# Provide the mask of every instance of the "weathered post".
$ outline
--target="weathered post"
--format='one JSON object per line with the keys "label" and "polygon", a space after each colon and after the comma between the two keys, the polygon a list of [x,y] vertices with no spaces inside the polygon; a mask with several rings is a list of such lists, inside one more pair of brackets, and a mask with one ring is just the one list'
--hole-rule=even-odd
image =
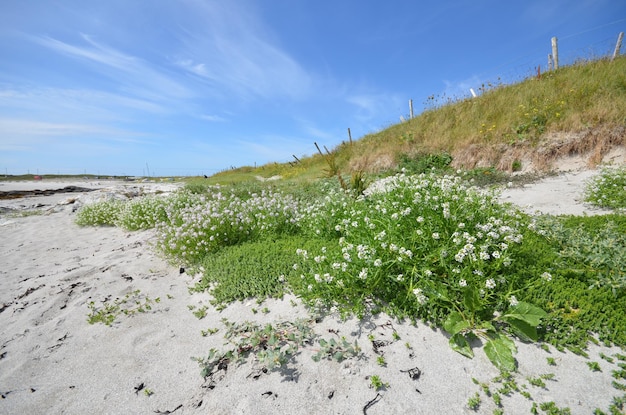
{"label": "weathered post", "polygon": [[614,60],[620,53],[621,46],[624,35],[624,32],[620,32],[618,36],[618,39],[612,56],[611,60]]}
{"label": "weathered post", "polygon": [[548,71],[551,71],[553,68],[553,64],[552,55],[550,54],[548,54]]}
{"label": "weathered post", "polygon": [[558,44],[557,37],[552,37],[551,41],[552,45],[552,52],[554,67],[555,70],[557,70],[559,66],[558,63]]}
{"label": "weathered post", "polygon": [[410,118],[408,119],[412,119],[414,117],[413,106],[413,102],[411,98],[409,101],[409,114]]}
{"label": "weathered post", "polygon": [[351,132],[350,128],[346,129],[348,130],[348,133],[350,145],[352,145],[352,139]]}

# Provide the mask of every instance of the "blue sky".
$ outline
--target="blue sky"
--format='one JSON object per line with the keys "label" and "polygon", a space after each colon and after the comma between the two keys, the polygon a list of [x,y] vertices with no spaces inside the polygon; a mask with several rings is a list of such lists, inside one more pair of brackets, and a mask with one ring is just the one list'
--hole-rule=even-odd
{"label": "blue sky", "polygon": [[418,114],[429,96],[463,97],[490,80],[515,81],[530,75],[538,64],[545,68],[552,35],[558,37],[561,63],[612,53],[619,31],[626,31],[626,0],[401,1],[357,0],[116,0],[98,1],[70,0],[8,0],[0,2],[0,174],[40,173],[142,175],[185,175],[210,174],[235,166],[283,162],[315,152],[314,142],[332,148],[347,139],[348,126],[354,139],[392,125],[408,115],[409,98]]}

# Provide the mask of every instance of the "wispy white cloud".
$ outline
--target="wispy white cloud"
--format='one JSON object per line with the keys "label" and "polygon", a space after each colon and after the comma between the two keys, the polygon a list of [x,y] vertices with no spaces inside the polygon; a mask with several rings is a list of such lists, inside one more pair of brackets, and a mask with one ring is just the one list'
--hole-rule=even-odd
{"label": "wispy white cloud", "polygon": [[82,44],[72,44],[47,36],[34,37],[35,41],[48,48],[61,54],[88,62],[96,65],[96,69],[119,84],[120,89],[135,93],[141,97],[156,100],[176,98],[190,98],[194,96],[193,90],[172,77],[167,75],[154,64],[110,47],[103,43],[98,42],[88,35],[81,34]]}
{"label": "wispy white cloud", "polygon": [[301,116],[295,116],[294,118],[300,130],[304,136],[315,139],[327,141],[336,141],[336,134],[321,127],[315,122],[308,118]]}
{"label": "wispy white cloud", "polygon": [[232,2],[209,2],[187,1],[188,11],[195,19],[190,19],[186,23],[191,25],[191,29],[181,31],[180,38],[185,47],[174,62],[178,67],[193,76],[199,77],[221,93],[235,93],[242,98],[301,98],[312,92],[313,77],[273,39],[272,31],[255,15],[253,4],[248,7]]}
{"label": "wispy white cloud", "polygon": [[28,85],[0,87],[0,108],[4,108],[5,115],[7,112],[28,114],[34,117],[50,117],[61,113],[65,118],[85,120],[105,119],[110,120],[114,119],[121,120],[128,119],[129,115],[137,112],[153,114],[162,114],[168,111],[163,105],[149,100],[141,99],[125,95],[89,89],[71,89],[43,87]]}
{"label": "wispy white cloud", "polygon": [[226,122],[229,120],[228,119],[218,115],[206,114],[202,114],[204,115],[200,115],[200,118],[207,121],[212,122]]}
{"label": "wispy white cloud", "polygon": [[[392,115],[394,110],[404,113],[405,109],[404,100],[398,94],[376,93],[359,93],[350,95],[344,99],[356,108],[356,120],[364,123],[368,123],[376,119],[380,120],[381,114]],[[397,115],[401,115],[399,112]]]}
{"label": "wispy white cloud", "polygon": [[142,134],[132,131],[124,130],[106,126],[89,124],[35,121],[31,119],[9,118],[0,118],[0,149],[4,151],[24,151],[35,150],[40,153],[51,145],[57,147],[62,146],[64,141],[58,140],[79,138],[83,141],[97,139],[100,143],[105,142],[118,144],[123,143],[138,143],[145,144],[149,142],[140,138]]}

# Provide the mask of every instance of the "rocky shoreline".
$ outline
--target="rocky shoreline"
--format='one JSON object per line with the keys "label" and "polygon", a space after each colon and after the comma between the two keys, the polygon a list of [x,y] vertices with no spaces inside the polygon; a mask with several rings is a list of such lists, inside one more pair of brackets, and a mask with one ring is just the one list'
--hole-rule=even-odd
{"label": "rocky shoreline", "polygon": [[83,193],[98,190],[97,188],[90,188],[75,186],[72,185],[57,189],[46,189],[42,190],[38,189],[32,190],[20,190],[0,191],[0,200],[15,199],[32,196],[48,196],[61,193]]}

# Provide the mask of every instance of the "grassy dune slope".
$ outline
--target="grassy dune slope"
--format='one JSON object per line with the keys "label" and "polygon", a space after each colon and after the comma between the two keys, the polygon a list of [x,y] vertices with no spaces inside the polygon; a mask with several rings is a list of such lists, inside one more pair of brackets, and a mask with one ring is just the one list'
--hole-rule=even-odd
{"label": "grassy dune slope", "polygon": [[597,163],[612,146],[626,143],[626,56],[611,60],[585,61],[510,85],[482,85],[479,97],[454,101],[439,105],[431,99],[433,107],[409,121],[397,124],[349,143],[345,142],[327,154],[301,158],[299,163],[272,163],[256,168],[244,167],[219,173],[211,178],[220,183],[245,181],[259,176],[267,178],[277,175],[287,179],[306,180],[329,174],[328,157],[332,159],[335,169],[347,174],[357,171],[375,173],[395,168],[403,157],[414,158],[426,154],[450,153],[453,157],[453,166],[462,168],[491,167],[506,171],[530,167],[534,170],[550,170],[552,160],[571,154],[587,154],[590,164]]}

